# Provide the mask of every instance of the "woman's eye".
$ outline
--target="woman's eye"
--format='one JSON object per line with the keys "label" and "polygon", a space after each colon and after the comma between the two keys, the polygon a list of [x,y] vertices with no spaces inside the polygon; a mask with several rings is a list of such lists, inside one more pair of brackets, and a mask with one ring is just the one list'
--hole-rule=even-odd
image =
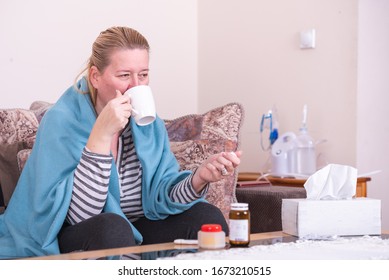
{"label": "woman's eye", "polygon": [[139,78],[142,80],[146,79],[148,77],[148,73],[141,73],[143,74],[139,74]]}

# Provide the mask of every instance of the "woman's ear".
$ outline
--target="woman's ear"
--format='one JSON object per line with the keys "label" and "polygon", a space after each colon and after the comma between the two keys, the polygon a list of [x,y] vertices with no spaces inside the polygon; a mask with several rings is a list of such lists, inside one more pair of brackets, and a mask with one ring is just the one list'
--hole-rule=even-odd
{"label": "woman's ear", "polygon": [[96,66],[92,66],[90,69],[90,73],[89,76],[90,76],[89,78],[91,83],[95,89],[99,89],[98,88],[100,73]]}

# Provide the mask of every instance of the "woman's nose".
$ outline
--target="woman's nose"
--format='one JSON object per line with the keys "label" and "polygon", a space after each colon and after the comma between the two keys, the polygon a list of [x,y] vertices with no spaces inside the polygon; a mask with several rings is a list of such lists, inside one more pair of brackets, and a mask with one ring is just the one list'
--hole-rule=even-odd
{"label": "woman's nose", "polygon": [[140,85],[139,79],[138,75],[131,75],[130,83],[129,84],[127,90],[133,87]]}
{"label": "woman's nose", "polygon": [[132,82],[131,82],[133,87],[136,86],[138,86],[140,84],[138,75],[137,74],[133,74],[132,78]]}

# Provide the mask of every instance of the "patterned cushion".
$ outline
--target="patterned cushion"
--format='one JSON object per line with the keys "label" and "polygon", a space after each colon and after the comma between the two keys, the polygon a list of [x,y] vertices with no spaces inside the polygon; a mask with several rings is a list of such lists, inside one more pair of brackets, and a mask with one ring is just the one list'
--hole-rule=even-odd
{"label": "patterned cushion", "polygon": [[32,111],[23,109],[4,109],[0,111],[0,144],[12,144],[18,142],[25,142],[28,147],[32,147],[35,140],[35,136],[38,128],[38,122],[35,115]]}
{"label": "patterned cushion", "polygon": [[16,152],[14,156],[15,163],[17,160],[19,171],[21,171],[31,152],[31,149],[34,143],[39,123],[45,113],[54,104],[42,101],[34,101],[31,105],[29,110],[23,109],[4,109],[0,110],[0,144],[10,145],[12,144],[23,143],[27,149],[19,151],[17,155]]}
{"label": "patterned cushion", "polygon": [[41,102],[37,102],[35,105],[34,110],[29,110],[16,108],[12,109],[0,109],[0,144],[1,149],[5,149],[6,154],[2,153],[0,157],[0,184],[4,205],[7,205],[10,198],[13,192],[21,171],[29,155],[29,152],[33,146],[38,128],[39,122],[42,116],[51,105],[49,103]]}
{"label": "patterned cushion", "polygon": [[[244,117],[244,111],[242,106],[238,103],[230,103],[228,104],[211,110],[203,114],[196,114],[188,115],[172,120],[165,120],[166,126],[171,144],[171,148],[177,159],[182,170],[194,170],[207,158],[213,154],[225,151],[235,151],[240,148],[240,130]],[[221,180],[217,182],[211,183],[206,199],[221,210],[227,221],[230,209],[230,204],[236,201],[235,191],[238,174],[238,170],[235,170],[234,174],[225,177]]]}

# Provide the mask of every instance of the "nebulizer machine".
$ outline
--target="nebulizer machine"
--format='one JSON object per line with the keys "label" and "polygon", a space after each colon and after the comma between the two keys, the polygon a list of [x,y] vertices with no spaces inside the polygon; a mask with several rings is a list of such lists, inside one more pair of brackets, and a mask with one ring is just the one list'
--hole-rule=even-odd
{"label": "nebulizer machine", "polygon": [[[273,112],[270,111],[262,116],[260,132],[261,132],[261,145],[263,150],[270,151],[271,168],[270,175],[278,177],[308,177],[316,171],[316,160],[315,143],[311,136],[308,134],[307,123],[307,105],[304,105],[303,112],[303,117],[302,124],[297,135],[293,132],[286,132],[279,136],[278,135],[278,123],[274,117]],[[266,120],[270,123],[266,127],[270,129],[270,135],[269,137],[270,145],[265,148],[262,139],[262,134]]]}
{"label": "nebulizer machine", "polygon": [[[264,151],[267,151],[271,149],[271,147],[278,138],[278,123],[277,119],[276,110],[274,106],[273,109],[268,111],[268,113],[262,115],[260,126],[261,142],[261,146]],[[265,129],[269,129],[269,143],[267,147],[265,147],[263,140],[263,134]]]}

